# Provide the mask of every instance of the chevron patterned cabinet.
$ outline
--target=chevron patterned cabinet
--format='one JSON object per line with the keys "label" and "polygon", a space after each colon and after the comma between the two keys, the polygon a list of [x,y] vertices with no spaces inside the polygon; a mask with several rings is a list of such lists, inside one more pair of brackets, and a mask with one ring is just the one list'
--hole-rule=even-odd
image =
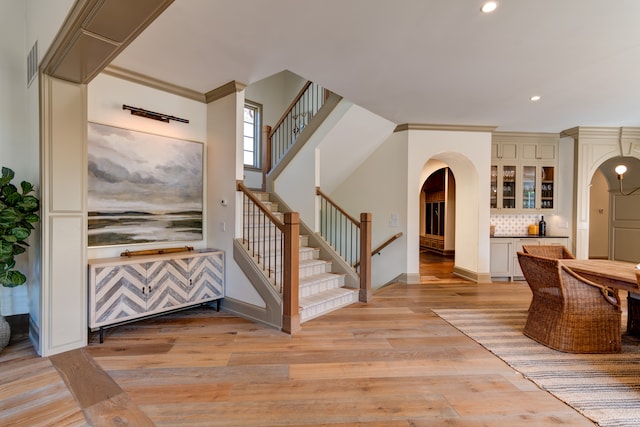
{"label": "chevron patterned cabinet", "polygon": [[212,301],[218,301],[224,297],[224,252],[216,249],[205,249],[186,252],[157,255],[95,259],[89,260],[89,328],[94,331],[105,327],[164,312]]}

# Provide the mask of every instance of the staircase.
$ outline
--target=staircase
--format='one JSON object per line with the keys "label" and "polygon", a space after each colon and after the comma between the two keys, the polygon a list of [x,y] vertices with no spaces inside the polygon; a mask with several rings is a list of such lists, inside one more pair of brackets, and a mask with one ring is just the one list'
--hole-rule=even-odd
{"label": "staircase", "polygon": [[[358,301],[359,297],[359,290],[345,287],[345,274],[332,273],[332,262],[320,259],[320,249],[309,246],[309,236],[300,234],[299,277],[299,308],[300,322],[302,323]],[[263,192],[253,192],[278,218],[282,216],[277,203],[271,201],[269,193]],[[260,262],[275,255],[266,253],[258,256],[256,261]],[[272,270],[277,280],[280,276],[280,266],[276,265]],[[253,218],[249,215],[247,222],[251,228]],[[266,262],[267,265],[272,265],[276,262]]]}

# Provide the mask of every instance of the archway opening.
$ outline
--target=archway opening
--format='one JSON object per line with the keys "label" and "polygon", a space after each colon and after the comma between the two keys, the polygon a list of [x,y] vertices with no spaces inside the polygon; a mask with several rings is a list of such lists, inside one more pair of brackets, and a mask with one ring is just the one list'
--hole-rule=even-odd
{"label": "archway opening", "polygon": [[[434,217],[428,218],[427,213],[427,197],[424,189],[430,186],[429,178],[433,176],[438,182],[444,181],[445,192],[444,196],[445,206],[444,217],[438,203],[439,215],[438,220],[444,219],[444,235],[441,244],[441,251],[449,255],[449,267],[447,271],[437,270],[437,272],[449,278],[456,276],[477,280],[479,254],[477,245],[468,245],[469,241],[477,242],[475,238],[479,231],[479,224],[484,220],[488,223],[488,218],[480,218],[477,169],[467,157],[459,153],[448,152],[439,154],[429,159],[424,165],[421,172],[418,190],[415,197],[419,202],[416,208],[420,213],[415,223],[412,227],[417,236],[416,243],[421,243],[414,248],[419,258],[425,245],[423,236],[427,236],[427,222],[433,222]],[[464,244],[460,244],[461,236],[466,236]],[[486,235],[488,241],[488,224]],[[431,204],[432,212],[435,206]],[[425,269],[421,268],[421,275]]]}
{"label": "archway opening", "polygon": [[[617,156],[604,161],[597,169],[591,177],[589,199],[589,258],[600,258],[634,262],[640,262],[640,247],[637,243],[640,239],[640,190],[630,194],[629,193],[640,186],[640,159],[633,157],[627,157]],[[614,169],[619,164],[625,165],[627,169],[622,181],[618,180],[618,175]],[[625,194],[619,191],[622,183],[622,190]]]}
{"label": "archway opening", "polygon": [[453,272],[453,257],[455,253],[455,178],[448,166],[434,171],[425,181],[420,192],[420,271],[422,277],[449,275]]}

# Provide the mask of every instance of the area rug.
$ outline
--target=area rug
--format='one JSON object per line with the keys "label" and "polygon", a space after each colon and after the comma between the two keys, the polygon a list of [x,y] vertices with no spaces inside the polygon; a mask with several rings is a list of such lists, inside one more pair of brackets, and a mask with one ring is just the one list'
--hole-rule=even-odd
{"label": "area rug", "polygon": [[622,354],[569,354],[550,349],[526,337],[522,333],[527,315],[527,310],[499,309],[468,309],[462,310],[441,309],[433,311],[440,317],[484,347],[543,389],[557,397],[600,426],[640,426],[640,342],[623,337]]}

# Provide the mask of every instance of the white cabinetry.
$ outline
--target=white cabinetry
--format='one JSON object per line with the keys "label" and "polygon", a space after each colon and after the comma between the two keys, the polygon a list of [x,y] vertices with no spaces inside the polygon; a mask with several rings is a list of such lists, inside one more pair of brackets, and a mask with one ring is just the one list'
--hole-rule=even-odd
{"label": "white cabinetry", "polygon": [[548,160],[555,161],[557,154],[557,143],[522,143],[522,160]]}
{"label": "white cabinetry", "polygon": [[490,206],[493,213],[550,213],[555,211],[557,197],[556,184],[557,168],[558,134],[552,134],[499,132],[493,133],[491,177],[491,193]]}
{"label": "white cabinetry", "polygon": [[501,239],[491,239],[490,246],[490,267],[492,276],[501,277],[511,277],[512,259],[513,253],[512,246],[513,244],[512,239]]}
{"label": "white cabinetry", "polygon": [[224,297],[224,251],[207,249],[173,254],[97,259],[89,260],[89,327],[93,330],[100,328],[102,341],[102,329],[106,326],[126,322],[139,318],[210,301],[218,300]]}
{"label": "white cabinetry", "polygon": [[493,280],[524,280],[517,256],[517,252],[522,252],[522,245],[563,245],[569,248],[569,241],[568,237],[526,237],[495,237],[490,239],[490,262],[491,276]]}

